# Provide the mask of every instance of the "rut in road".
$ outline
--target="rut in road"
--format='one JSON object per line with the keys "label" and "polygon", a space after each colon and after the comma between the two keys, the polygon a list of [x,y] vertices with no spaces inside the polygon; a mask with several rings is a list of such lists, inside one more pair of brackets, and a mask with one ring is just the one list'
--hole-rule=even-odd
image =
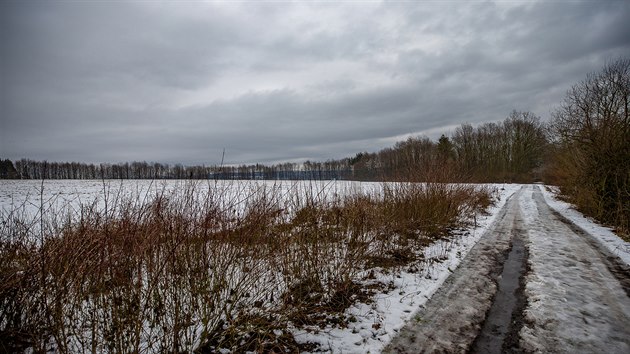
{"label": "rut in road", "polygon": [[499,280],[497,293],[480,332],[474,342],[470,351],[471,354],[485,354],[516,353],[520,352],[519,333],[522,327],[522,313],[526,303],[526,299],[523,293],[527,265],[528,251],[525,244],[524,230],[515,227],[511,245],[511,249],[503,267],[503,271]]}
{"label": "rut in road", "polygon": [[460,265],[424,307],[419,310],[385,349],[383,353],[413,353],[434,352],[463,353],[467,352],[480,331],[497,290],[497,280],[502,271],[503,264],[510,249],[511,240],[514,234],[521,231],[520,226],[522,219],[518,201],[523,188],[511,196],[501,211],[498,218],[472,249]]}

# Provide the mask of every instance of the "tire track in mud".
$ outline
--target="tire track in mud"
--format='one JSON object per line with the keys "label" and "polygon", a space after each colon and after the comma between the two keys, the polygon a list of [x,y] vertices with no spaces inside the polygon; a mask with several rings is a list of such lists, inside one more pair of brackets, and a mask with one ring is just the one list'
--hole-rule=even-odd
{"label": "tire track in mud", "polygon": [[[503,271],[503,265],[512,247],[512,236],[522,231],[519,226],[522,221],[519,205],[519,199],[523,189],[521,189],[510,196],[493,224],[484,234],[457,268],[428,302],[419,310],[385,349],[382,353],[422,353],[426,352],[467,353],[472,345],[486,320],[486,316],[494,301],[499,277]],[[509,315],[507,321],[512,322]]]}
{"label": "tire track in mud", "polygon": [[513,235],[510,252],[504,264],[502,273],[498,283],[498,290],[482,327],[470,350],[472,354],[516,353],[520,352],[519,343],[519,332],[523,325],[523,317],[522,312],[526,306],[526,298],[523,291],[525,286],[525,278],[527,271],[528,250],[526,246],[526,234],[519,219],[514,219]]}

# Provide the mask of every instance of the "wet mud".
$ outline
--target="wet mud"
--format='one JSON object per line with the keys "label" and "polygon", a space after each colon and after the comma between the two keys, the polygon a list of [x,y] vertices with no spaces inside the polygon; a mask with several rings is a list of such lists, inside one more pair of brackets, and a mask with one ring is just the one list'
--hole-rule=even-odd
{"label": "wet mud", "polygon": [[514,225],[514,233],[511,244],[511,248],[506,260],[503,265],[503,269],[498,284],[498,290],[488,314],[479,334],[473,343],[470,353],[519,353],[519,332],[522,326],[523,318],[522,312],[526,305],[526,299],[524,293],[524,281],[527,269],[527,260],[528,252],[524,240],[523,230],[518,225]]}

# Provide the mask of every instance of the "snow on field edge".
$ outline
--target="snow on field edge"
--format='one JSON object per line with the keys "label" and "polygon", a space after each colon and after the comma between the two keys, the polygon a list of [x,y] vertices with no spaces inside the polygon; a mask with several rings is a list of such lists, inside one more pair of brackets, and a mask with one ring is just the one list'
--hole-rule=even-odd
{"label": "snow on field edge", "polygon": [[439,242],[425,249],[425,257],[434,259],[438,257],[442,260],[419,272],[402,271],[394,274],[377,274],[377,281],[393,284],[393,290],[375,295],[372,304],[357,303],[350,307],[345,313],[356,318],[356,322],[350,323],[348,329],[330,328],[309,331],[293,328],[292,332],[299,343],[315,343],[320,345],[318,351],[333,353],[379,353],[414,315],[417,310],[427,302],[492,224],[509,197],[518,190],[522,185],[487,185],[497,189],[499,197],[495,205],[488,209],[489,215],[477,216],[477,226],[466,230],[465,235],[448,242]]}
{"label": "snow on field edge", "polygon": [[586,217],[581,213],[573,208],[575,207],[569,203],[562,201],[557,198],[558,191],[552,187],[541,188],[546,202],[553,209],[582,229],[590,235],[612,253],[621,259],[626,265],[630,265],[630,243],[623,240],[614,233],[611,228],[606,227],[599,224],[591,218]]}

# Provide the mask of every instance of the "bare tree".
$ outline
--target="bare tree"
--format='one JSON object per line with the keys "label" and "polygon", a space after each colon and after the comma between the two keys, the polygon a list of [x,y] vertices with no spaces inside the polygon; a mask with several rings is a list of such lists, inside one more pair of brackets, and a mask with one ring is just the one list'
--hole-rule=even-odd
{"label": "bare tree", "polygon": [[630,90],[630,59],[620,59],[606,65],[600,72],[589,74],[586,79],[575,85],[569,90],[562,104],[553,114],[553,126],[558,146],[555,158],[557,164],[566,170],[555,171],[564,192],[572,198],[581,209],[605,222],[615,224],[628,231],[630,224],[630,125],[629,112]]}

